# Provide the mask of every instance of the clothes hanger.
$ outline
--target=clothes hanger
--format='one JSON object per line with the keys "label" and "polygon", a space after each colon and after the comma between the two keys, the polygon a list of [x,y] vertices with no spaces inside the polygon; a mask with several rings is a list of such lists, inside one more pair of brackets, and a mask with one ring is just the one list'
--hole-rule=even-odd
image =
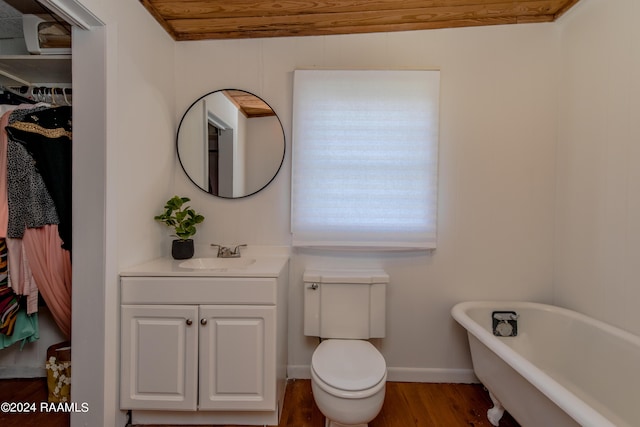
{"label": "clothes hanger", "polygon": [[72,105],[70,100],[67,99],[67,95],[66,90],[65,88],[62,88],[63,97],[65,101],[65,103],[69,106],[71,106]]}
{"label": "clothes hanger", "polygon": [[18,105],[26,103],[35,104],[33,100],[23,96],[7,88],[0,86],[0,104],[11,105]]}
{"label": "clothes hanger", "polygon": [[56,101],[55,97],[56,93],[56,87],[52,87],[50,88],[51,92],[51,103],[52,107],[55,107],[59,105]]}

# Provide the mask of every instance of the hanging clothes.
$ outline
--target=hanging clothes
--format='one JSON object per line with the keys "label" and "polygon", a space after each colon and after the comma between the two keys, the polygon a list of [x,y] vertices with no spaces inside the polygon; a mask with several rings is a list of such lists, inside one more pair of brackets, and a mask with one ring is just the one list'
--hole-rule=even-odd
{"label": "hanging clothes", "polygon": [[[8,235],[15,238],[21,231],[22,243],[30,271],[37,285],[50,310],[57,325],[66,337],[70,338],[71,326],[71,219],[71,106],[53,108],[12,111],[6,130],[9,138],[8,161],[8,180],[9,212]],[[12,215],[20,211],[18,218]]]}
{"label": "hanging clothes", "polygon": [[[0,105],[0,111],[2,115],[0,119],[0,317],[0,348],[6,348],[17,342],[21,342],[21,348],[28,342],[33,342],[39,339],[39,327],[37,314],[38,292],[35,282],[28,271],[24,272],[24,267],[18,264],[17,271],[27,274],[23,281],[28,285],[22,288],[23,293],[27,297],[21,298],[11,286],[9,271],[8,246],[6,242],[8,219],[7,173],[7,152],[8,142],[5,128],[8,123],[11,112],[17,109],[30,109],[34,106],[30,104],[15,105]],[[21,247],[19,254],[24,253]],[[26,309],[22,303],[26,301]],[[21,279],[14,283],[20,284]]]}
{"label": "hanging clothes", "polygon": [[17,239],[7,238],[6,241],[7,248],[10,255],[8,259],[9,281],[9,285],[17,295],[24,296],[26,301],[26,309],[28,314],[32,314],[38,312],[38,299],[39,291],[36,280],[33,275],[26,250],[23,244],[23,239]]}
{"label": "hanging clothes", "polygon": [[[16,110],[22,110],[26,113],[45,109],[50,106],[41,104],[35,107],[30,104],[22,104],[18,106],[0,106],[2,110],[7,112],[0,119],[1,130],[0,135],[0,237],[6,237],[7,248],[11,254],[9,258],[9,287],[18,295],[26,296],[26,306],[27,314],[32,314],[38,312],[38,289],[30,268],[21,239],[8,238],[9,207],[8,196],[8,172],[7,168],[9,143],[6,127],[9,123],[9,119]],[[28,157],[22,157],[28,162]],[[14,168],[20,168],[13,163]],[[18,150],[24,150],[20,146]]]}
{"label": "hanging clothes", "polygon": [[20,307],[18,298],[14,291],[8,286],[7,249],[4,239],[0,239],[0,334],[9,336],[13,334],[13,332],[17,316],[17,313]]}
{"label": "hanging clothes", "polygon": [[[39,290],[60,330],[69,338],[71,333],[71,259],[69,251],[71,244],[71,107],[47,107],[37,106],[30,109],[16,109],[11,112],[6,127],[6,204],[8,208],[5,221],[0,207],[0,232],[6,231],[9,254],[9,272],[10,284],[27,296],[28,306],[33,309],[32,286]],[[19,329],[25,333],[31,327],[24,321]],[[3,204],[2,197],[3,184],[0,176],[0,206]],[[0,170],[3,164],[2,148],[0,143]],[[29,315],[26,319],[33,327],[33,317]],[[18,322],[22,317],[18,311]],[[34,329],[37,335],[37,322]]]}
{"label": "hanging clothes", "polygon": [[6,105],[0,105],[0,111],[2,111],[2,115],[0,118],[0,238],[7,238],[8,214],[7,177],[7,160],[8,136],[5,129],[8,124],[10,114],[15,108],[14,106]]}
{"label": "hanging clothes", "polygon": [[55,205],[41,175],[38,170],[34,160],[20,140],[23,135],[11,126],[15,123],[20,122],[28,116],[37,114],[47,108],[40,107],[32,110],[15,110],[10,113],[9,122],[5,128],[8,137],[7,160],[7,170],[8,204],[9,214],[7,236],[13,238],[22,238],[26,228],[40,227],[49,224],[58,224],[59,221]]}
{"label": "hanging clothes", "polygon": [[[41,178],[45,186],[45,192],[49,195],[50,199],[42,192],[36,193],[38,201],[42,202],[43,211],[38,213],[48,212],[49,199],[53,203],[57,221],[52,217],[38,218],[42,223],[35,227],[47,224],[58,224],[58,230],[63,243],[63,248],[71,251],[71,185],[72,179],[71,154],[72,122],[71,118],[72,110],[70,106],[62,106],[35,111],[23,110],[12,112],[6,129],[10,143],[9,155],[15,154],[18,158],[24,154],[18,148],[12,146],[11,142],[19,143],[25,149],[34,165],[34,169]],[[32,185],[36,182],[38,178],[34,178]],[[32,228],[34,224],[26,226]]]}
{"label": "hanging clothes", "polygon": [[21,343],[21,349],[28,342],[33,342],[39,339],[39,327],[37,313],[31,315],[27,314],[25,308],[20,306],[20,301],[13,291],[8,285],[8,251],[4,239],[0,239],[0,349],[5,348],[19,342]]}
{"label": "hanging clothes", "polygon": [[0,287],[0,334],[8,336],[12,336],[18,312],[20,308],[18,297],[6,284],[1,286]]}
{"label": "hanging clothes", "polygon": [[22,349],[26,343],[38,341],[39,337],[39,326],[37,313],[30,315],[27,314],[25,310],[22,308],[18,311],[13,334],[9,336],[4,335],[0,335],[0,349],[8,347],[16,343],[20,342],[20,349]]}
{"label": "hanging clothes", "polygon": [[38,228],[26,229],[23,244],[30,263],[33,275],[40,291],[57,325],[68,340],[71,336],[71,319],[72,269],[70,252],[61,247],[62,243],[56,225],[49,225]]}

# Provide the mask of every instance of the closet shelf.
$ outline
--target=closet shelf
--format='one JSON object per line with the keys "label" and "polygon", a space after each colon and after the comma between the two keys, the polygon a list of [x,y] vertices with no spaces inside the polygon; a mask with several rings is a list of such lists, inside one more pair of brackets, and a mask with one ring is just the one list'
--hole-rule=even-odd
{"label": "closet shelf", "polygon": [[71,55],[0,55],[0,85],[5,86],[19,86],[23,85],[38,86],[49,86],[70,87],[72,82],[71,75]]}

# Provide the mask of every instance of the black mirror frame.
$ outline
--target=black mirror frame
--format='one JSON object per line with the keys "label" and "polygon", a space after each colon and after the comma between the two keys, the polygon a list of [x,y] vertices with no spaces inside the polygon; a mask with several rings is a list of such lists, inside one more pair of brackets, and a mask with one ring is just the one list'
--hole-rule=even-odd
{"label": "black mirror frame", "polygon": [[[278,175],[286,157],[286,137],[282,123],[278,115],[271,105],[258,95],[243,89],[226,88],[212,91],[201,96],[191,103],[189,107],[185,111],[181,119],[176,132],[176,136],[175,149],[177,157],[183,171],[189,180],[200,190],[214,197],[230,200],[234,200],[243,199],[255,195],[270,185]],[[221,92],[223,91],[241,91],[254,96],[269,106],[274,113],[275,118],[278,120],[282,134],[282,144],[283,142],[282,156],[280,163],[272,177],[260,188],[253,192],[242,196],[234,197],[227,197],[214,194],[204,189],[193,180],[187,171],[180,156],[179,147],[179,140],[180,130],[186,115],[188,114],[192,107],[204,98],[214,93]]]}

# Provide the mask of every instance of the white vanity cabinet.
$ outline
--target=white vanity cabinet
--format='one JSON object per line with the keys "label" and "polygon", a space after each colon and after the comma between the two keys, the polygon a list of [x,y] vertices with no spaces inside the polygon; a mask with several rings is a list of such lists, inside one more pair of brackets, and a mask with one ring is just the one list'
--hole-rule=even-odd
{"label": "white vanity cabinet", "polygon": [[124,272],[121,276],[121,384],[120,409],[132,410],[132,423],[278,425],[286,383],[286,261],[278,271],[272,271],[272,277],[221,276],[222,271],[210,276],[199,270],[196,275],[146,276]]}
{"label": "white vanity cabinet", "polygon": [[121,409],[156,409],[197,410],[198,358],[198,335],[197,324],[192,324],[198,315],[198,306],[168,305],[122,305],[121,313]]}
{"label": "white vanity cabinet", "polygon": [[201,322],[207,322],[200,330],[204,332],[200,336],[199,408],[214,410],[274,410],[276,406],[276,326],[276,306],[201,306],[200,311]]}

